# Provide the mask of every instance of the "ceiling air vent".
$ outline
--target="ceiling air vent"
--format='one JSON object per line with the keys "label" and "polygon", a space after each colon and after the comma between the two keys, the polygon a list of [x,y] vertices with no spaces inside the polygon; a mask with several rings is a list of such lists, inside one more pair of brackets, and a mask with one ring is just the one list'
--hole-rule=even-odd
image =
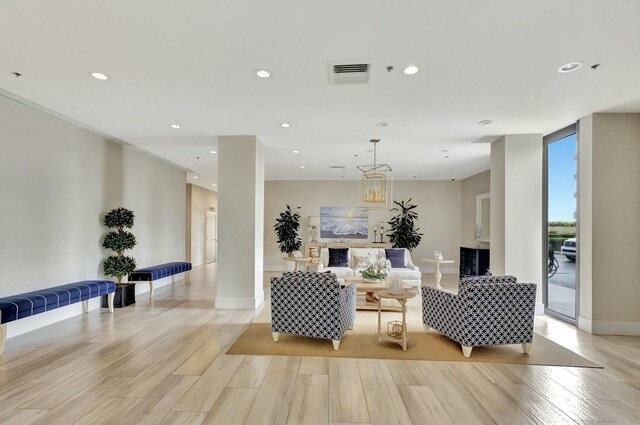
{"label": "ceiling air vent", "polygon": [[331,84],[350,84],[369,83],[371,65],[372,64],[360,61],[351,61],[349,62],[330,62],[330,80]]}
{"label": "ceiling air vent", "polygon": [[346,166],[342,165],[331,165],[330,164],[329,169],[339,169],[343,170],[346,169]]}

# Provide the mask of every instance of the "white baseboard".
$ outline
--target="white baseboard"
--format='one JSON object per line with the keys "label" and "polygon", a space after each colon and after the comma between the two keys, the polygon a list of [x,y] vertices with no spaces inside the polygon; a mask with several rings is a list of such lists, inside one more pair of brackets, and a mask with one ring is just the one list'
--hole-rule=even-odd
{"label": "white baseboard", "polygon": [[217,297],[215,301],[215,309],[236,310],[256,310],[263,304],[264,300],[264,293],[260,293],[256,298],[225,298]]}
{"label": "white baseboard", "polygon": [[[61,307],[54,310],[48,311],[28,317],[7,323],[7,338],[11,338],[67,319],[79,315],[83,315],[82,302],[78,302],[67,306]],[[99,309],[102,297],[97,297],[89,300],[89,311]]]}
{"label": "white baseboard", "polygon": [[578,324],[578,329],[588,333],[591,334],[593,333],[593,329],[592,322],[590,319],[580,316],[578,318],[577,326]]}
{"label": "white baseboard", "polygon": [[[440,268],[441,273],[444,275],[448,274],[459,275],[459,268],[454,266],[447,266],[441,265]],[[435,270],[435,266],[419,266],[419,269],[421,273],[428,274],[434,274]]]}
{"label": "white baseboard", "polygon": [[640,322],[614,321],[609,321],[591,320],[580,316],[578,319],[578,328],[586,332],[597,335],[613,335],[636,336],[640,336]]}

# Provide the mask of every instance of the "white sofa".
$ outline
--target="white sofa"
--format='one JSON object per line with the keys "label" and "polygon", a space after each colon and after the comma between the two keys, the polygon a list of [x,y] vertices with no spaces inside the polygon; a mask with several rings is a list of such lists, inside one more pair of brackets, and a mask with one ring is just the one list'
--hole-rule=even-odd
{"label": "white sofa", "polygon": [[[318,268],[318,272],[330,271],[336,275],[339,281],[343,281],[344,277],[350,277],[359,275],[360,270],[353,268],[354,264],[354,256],[367,256],[371,254],[377,259],[386,257],[384,249],[376,248],[349,248],[348,259],[348,267],[328,267],[329,257],[329,253],[328,248],[322,248],[320,252],[320,256]],[[388,278],[393,279],[401,279],[408,285],[415,287],[420,291],[421,283],[421,273],[418,267],[413,264],[409,251],[405,248],[405,267],[401,268],[391,268]]]}

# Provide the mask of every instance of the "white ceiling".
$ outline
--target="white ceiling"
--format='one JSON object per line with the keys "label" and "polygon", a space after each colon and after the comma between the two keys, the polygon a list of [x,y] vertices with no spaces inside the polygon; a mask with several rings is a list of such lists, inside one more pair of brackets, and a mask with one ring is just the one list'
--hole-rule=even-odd
{"label": "white ceiling", "polygon": [[[391,164],[397,179],[440,179],[463,178],[488,168],[489,142],[493,135],[512,133],[550,133],[589,113],[604,111],[640,111],[640,0],[562,0],[454,0],[326,0],[319,3],[295,0],[196,0],[170,1],[148,0],[5,0],[0,3],[0,88],[200,173],[197,183],[209,188],[216,180],[216,155],[209,154],[219,135],[256,134],[266,146],[266,178],[271,179],[353,179],[356,164],[371,163],[368,139],[380,138],[378,160]],[[335,86],[329,85],[328,61],[362,59],[373,61],[370,84]],[[585,68],[563,75],[555,71],[561,64],[576,60],[585,61]],[[416,63],[421,70],[413,77],[402,74],[403,66]],[[108,74],[110,81],[102,82],[89,77],[91,70]],[[272,72],[270,79],[258,79],[253,72],[262,67]],[[328,170],[328,165],[347,165],[347,171]],[[482,119],[493,119],[492,125],[477,125]],[[290,129],[278,127],[281,122],[293,123]],[[169,128],[172,122],[183,126],[179,131]],[[588,68],[595,63],[603,64],[597,71]],[[389,122],[389,127],[379,128],[377,122]],[[389,74],[384,68],[390,64],[396,68]],[[14,78],[14,70],[24,75]]]}

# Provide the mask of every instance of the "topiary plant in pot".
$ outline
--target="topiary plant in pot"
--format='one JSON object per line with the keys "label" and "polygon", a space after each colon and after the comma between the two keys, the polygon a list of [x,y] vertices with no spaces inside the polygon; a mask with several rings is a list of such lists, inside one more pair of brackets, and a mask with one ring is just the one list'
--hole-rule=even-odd
{"label": "topiary plant in pot", "polygon": [[300,215],[298,211],[300,207],[292,208],[287,204],[285,211],[281,212],[279,216],[276,220],[274,227],[277,237],[277,241],[280,251],[288,256],[292,256],[292,253],[300,249],[302,242],[298,235],[300,224]]}
{"label": "topiary plant in pot", "polygon": [[418,214],[414,211],[417,205],[411,203],[411,197],[409,200],[400,202],[394,201],[395,207],[390,210],[397,213],[388,223],[391,227],[387,234],[394,248],[407,248],[410,252],[419,245],[423,234],[418,232],[419,228],[417,228],[415,223],[418,219]]}
{"label": "topiary plant in pot", "polygon": [[112,230],[105,236],[102,246],[107,249],[115,252],[115,255],[110,255],[103,261],[103,267],[104,273],[108,276],[114,276],[117,280],[117,285],[114,303],[117,307],[122,307],[135,302],[135,284],[122,283],[122,278],[131,273],[136,269],[136,262],[133,257],[124,255],[124,251],[131,249],[137,244],[134,234],[124,229],[131,229],[134,224],[135,215],[131,210],[121,207],[112,210],[107,213],[104,218],[104,225]]}

